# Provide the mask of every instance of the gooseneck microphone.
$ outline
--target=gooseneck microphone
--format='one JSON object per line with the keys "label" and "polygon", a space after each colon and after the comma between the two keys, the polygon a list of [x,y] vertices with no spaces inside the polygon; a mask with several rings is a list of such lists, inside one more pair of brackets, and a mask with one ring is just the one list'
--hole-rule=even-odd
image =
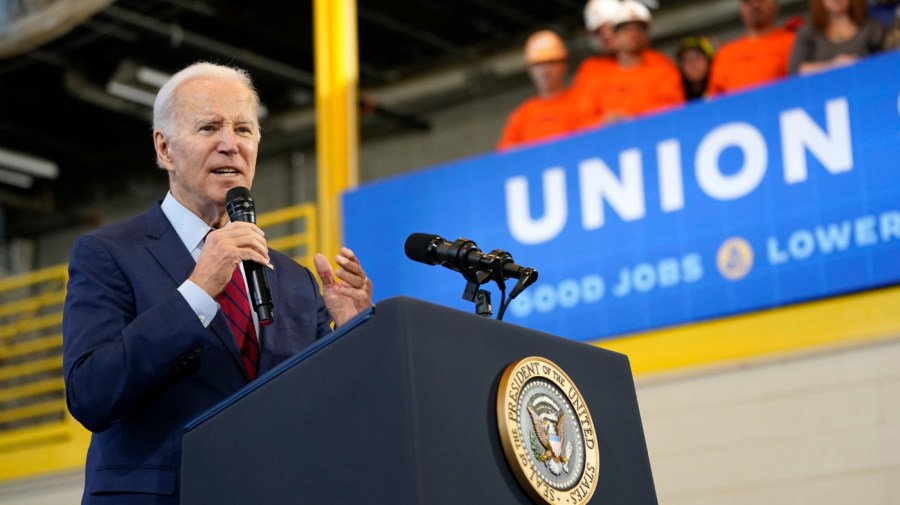
{"label": "gooseneck microphone", "polygon": [[431,265],[441,265],[458,272],[478,271],[485,272],[491,272],[505,279],[513,278],[517,279],[526,278],[526,282],[522,289],[533,283],[537,280],[538,275],[536,270],[513,263],[511,255],[504,251],[496,250],[490,253],[483,253],[473,241],[463,238],[458,239],[451,243],[439,236],[425,233],[412,233],[407,239],[405,245],[405,252],[408,258],[415,261]]}
{"label": "gooseneck microphone", "polygon": [[[268,326],[274,321],[272,313],[273,303],[265,266],[253,261],[248,260],[243,262],[244,271],[247,276],[247,282],[249,290],[251,304],[256,312],[261,326]],[[233,187],[226,193],[226,209],[232,222],[243,221],[256,224],[256,215],[255,204],[248,189],[244,187]]]}

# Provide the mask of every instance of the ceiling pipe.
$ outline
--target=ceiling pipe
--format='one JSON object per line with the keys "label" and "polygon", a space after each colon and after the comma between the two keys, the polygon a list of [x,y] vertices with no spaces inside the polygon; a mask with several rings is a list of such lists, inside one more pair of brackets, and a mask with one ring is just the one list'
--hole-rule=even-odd
{"label": "ceiling pipe", "polygon": [[64,83],[67,92],[79,99],[105,109],[133,117],[147,124],[152,121],[152,113],[150,109],[135,102],[109,94],[105,89],[91,82],[82,72],[70,67],[65,70]]}
{"label": "ceiling pipe", "polygon": [[115,0],[82,0],[75,2],[66,1],[46,2],[32,1],[23,3],[29,12],[24,16],[8,24],[0,24],[0,59],[28,52],[67,33],[87,20],[97,12],[111,4]]}
{"label": "ceiling pipe", "polygon": [[208,52],[215,53],[259,70],[302,84],[311,89],[314,85],[314,77],[311,73],[244,49],[224,43],[214,39],[185,30],[174,24],[169,24],[147,16],[111,4],[103,11],[105,15],[161,36],[170,38],[176,45],[181,43],[196,47]]}

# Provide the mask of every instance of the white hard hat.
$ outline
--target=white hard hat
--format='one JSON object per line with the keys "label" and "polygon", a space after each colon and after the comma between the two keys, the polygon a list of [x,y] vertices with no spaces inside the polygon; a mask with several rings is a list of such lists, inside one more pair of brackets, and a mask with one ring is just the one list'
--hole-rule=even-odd
{"label": "white hard hat", "polygon": [[621,1],[617,0],[589,0],[584,9],[584,14],[585,24],[588,31],[593,32],[603,25],[614,22],[618,13]]}
{"label": "white hard hat", "polygon": [[648,24],[652,21],[652,16],[648,7],[642,3],[632,0],[624,0],[619,6],[617,13],[613,22],[615,26],[631,22],[642,22]]}

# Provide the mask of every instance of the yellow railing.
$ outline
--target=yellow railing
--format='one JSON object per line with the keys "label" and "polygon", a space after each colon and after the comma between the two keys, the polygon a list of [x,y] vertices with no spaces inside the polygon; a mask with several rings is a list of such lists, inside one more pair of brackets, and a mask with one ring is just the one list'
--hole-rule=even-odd
{"label": "yellow railing", "polygon": [[[312,204],[303,204],[274,211],[259,215],[256,223],[267,232],[267,243],[269,247],[289,255],[296,261],[312,269],[313,263],[313,257],[318,249],[318,236],[316,207]],[[283,234],[276,233],[281,230],[275,227],[289,225],[298,229],[289,230]],[[270,231],[276,231],[270,236]]]}
{"label": "yellow railing", "polygon": [[[80,468],[83,464],[90,436],[68,413],[65,406],[62,370],[62,310],[68,276],[67,265],[60,265],[0,280],[0,482],[8,480],[63,470]],[[304,265],[312,266],[312,257],[317,250],[316,207],[310,203],[258,215],[257,224],[266,231],[269,246],[286,254]]]}
{"label": "yellow railing", "polygon": [[83,463],[84,453],[88,439],[87,434],[67,415],[64,398],[64,387],[62,375],[62,308],[68,276],[66,265],[60,265],[0,280],[0,480],[67,468],[75,468]]}

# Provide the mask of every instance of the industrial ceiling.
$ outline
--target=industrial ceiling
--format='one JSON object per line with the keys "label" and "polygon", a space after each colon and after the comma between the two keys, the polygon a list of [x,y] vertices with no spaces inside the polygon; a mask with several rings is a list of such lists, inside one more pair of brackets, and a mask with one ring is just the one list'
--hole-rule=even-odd
{"label": "industrial ceiling", "polygon": [[[253,75],[266,109],[265,132],[277,138],[264,143],[262,155],[295,147],[312,135],[293,132],[289,140],[277,141],[278,133],[310,117],[313,104],[313,58],[312,1],[248,0],[8,0],[0,6],[0,204],[7,218],[7,231],[26,235],[41,232],[43,227],[32,227],[18,215],[60,214],[126,189],[128,180],[153,176],[154,157],[150,133],[150,103],[159,80],[198,59],[246,67]],[[361,136],[392,128],[428,128],[426,112],[472,93],[472,85],[466,90],[445,90],[442,104],[408,92],[406,98],[382,99],[415,79],[446,69],[463,69],[469,78],[486,86],[511,78],[483,63],[513,58],[512,76],[523,79],[520,46],[530,32],[550,26],[574,43],[574,53],[584,55],[590,50],[584,41],[581,0],[358,0],[359,63],[361,96],[370,101]],[[667,0],[660,12],[696,22],[697,17],[678,7],[706,2],[711,10],[705,27],[725,18],[734,22],[737,0]],[[45,163],[27,180],[5,168],[4,155]],[[684,30],[659,27],[673,37]]]}

